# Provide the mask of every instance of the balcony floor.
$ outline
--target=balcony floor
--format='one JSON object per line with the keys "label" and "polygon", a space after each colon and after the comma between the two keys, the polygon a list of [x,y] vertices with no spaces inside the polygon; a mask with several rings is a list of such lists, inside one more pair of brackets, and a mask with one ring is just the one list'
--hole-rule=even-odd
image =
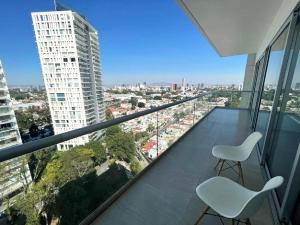
{"label": "balcony floor", "polygon": [[[211,154],[212,147],[216,144],[240,144],[250,132],[248,111],[244,110],[234,110],[217,108],[198,124],[180,140],[149,170],[103,213],[95,220],[93,224],[98,225],[102,224],[117,225],[186,225],[193,225],[204,208],[204,204],[199,199],[196,195],[195,190],[196,186],[200,183],[211,177],[216,175],[216,171],[214,167],[217,161]],[[245,179],[245,186],[254,190],[259,190],[262,186],[264,182],[258,162],[257,154],[254,150],[248,161],[242,163]],[[269,225],[273,224],[270,207],[268,201],[266,200],[258,213],[250,219],[253,225]],[[218,224],[222,224],[217,217],[207,216],[203,219],[201,224],[205,225]],[[221,175],[237,180],[236,175],[229,170]],[[225,224],[232,224],[225,220]]]}

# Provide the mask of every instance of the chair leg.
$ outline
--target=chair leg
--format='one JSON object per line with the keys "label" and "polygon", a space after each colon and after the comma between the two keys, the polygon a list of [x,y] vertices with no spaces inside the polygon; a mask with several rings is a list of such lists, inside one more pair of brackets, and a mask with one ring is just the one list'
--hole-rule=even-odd
{"label": "chair leg", "polygon": [[208,206],[207,206],[202,213],[198,219],[195,223],[194,225],[197,225],[203,218],[208,211],[209,211],[210,207]]}
{"label": "chair leg", "polygon": [[240,162],[238,162],[239,171],[241,178],[243,186],[245,185],[244,180],[243,174],[242,167]]}
{"label": "chair leg", "polygon": [[217,175],[218,176],[219,176],[223,168],[225,160],[220,160],[222,161],[221,166]]}
{"label": "chair leg", "polygon": [[221,159],[219,159],[215,167],[214,167],[216,170],[219,165],[221,161]]}
{"label": "chair leg", "polygon": [[236,224],[235,223],[235,220],[233,218],[232,220],[232,225]]}
{"label": "chair leg", "polygon": [[246,223],[247,225],[251,225],[251,223],[249,217],[246,221]]}

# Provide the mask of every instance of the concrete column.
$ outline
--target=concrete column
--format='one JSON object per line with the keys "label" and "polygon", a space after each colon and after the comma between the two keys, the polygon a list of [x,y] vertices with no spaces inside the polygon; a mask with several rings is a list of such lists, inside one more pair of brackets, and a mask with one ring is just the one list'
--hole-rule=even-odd
{"label": "concrete column", "polygon": [[[245,71],[243,86],[243,91],[252,91],[252,87],[254,76],[255,66],[256,54],[248,54],[246,66]],[[242,108],[248,108],[250,103],[250,99],[251,93],[249,92],[243,92],[242,95],[240,106]]]}

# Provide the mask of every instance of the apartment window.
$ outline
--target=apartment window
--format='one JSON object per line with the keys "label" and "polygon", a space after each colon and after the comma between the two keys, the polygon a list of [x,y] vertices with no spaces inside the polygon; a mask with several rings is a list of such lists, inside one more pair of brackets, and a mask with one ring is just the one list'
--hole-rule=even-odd
{"label": "apartment window", "polygon": [[50,93],[50,100],[52,101],[56,101],[56,97],[54,93]]}
{"label": "apartment window", "polygon": [[68,62],[68,59],[67,58],[63,58],[63,62]]}
{"label": "apartment window", "polygon": [[71,58],[71,62],[75,62],[77,60],[75,58]]}
{"label": "apartment window", "polygon": [[65,101],[65,94],[63,93],[57,93],[57,100],[60,101]]}

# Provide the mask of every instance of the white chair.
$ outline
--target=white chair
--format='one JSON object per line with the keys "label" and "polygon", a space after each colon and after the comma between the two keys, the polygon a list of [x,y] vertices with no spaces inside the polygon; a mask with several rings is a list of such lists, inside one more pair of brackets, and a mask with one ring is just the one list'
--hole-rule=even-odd
{"label": "white chair", "polygon": [[[219,145],[214,146],[212,150],[212,155],[217,158],[219,159],[219,160],[215,168],[217,168],[221,162],[221,166],[219,170],[217,175],[220,175],[221,172],[230,168],[233,169],[241,178],[243,186],[244,184],[244,179],[241,164],[241,162],[247,160],[249,157],[255,146],[262,137],[262,134],[258,132],[253,132],[253,133],[249,135],[245,141],[240,145],[239,146]],[[225,162],[228,166],[229,167],[223,169],[223,168]],[[238,172],[233,168],[238,165]],[[229,161],[233,161],[234,163],[233,165],[228,162]]]}
{"label": "white chair", "polygon": [[[275,177],[271,179],[266,183],[261,191],[256,192],[252,191],[229,179],[221,176],[217,176],[209,179],[197,186],[196,191],[198,196],[207,206],[199,218],[196,222],[195,225],[199,223],[206,214],[210,215],[219,216],[221,220],[221,218],[227,218],[232,220],[232,224],[234,225],[236,220],[239,224],[240,222],[251,225],[249,218],[254,215],[262,204],[268,193],[272,190],[280,186],[283,182],[283,177],[279,176]],[[214,210],[218,215],[208,213],[209,209]]]}

